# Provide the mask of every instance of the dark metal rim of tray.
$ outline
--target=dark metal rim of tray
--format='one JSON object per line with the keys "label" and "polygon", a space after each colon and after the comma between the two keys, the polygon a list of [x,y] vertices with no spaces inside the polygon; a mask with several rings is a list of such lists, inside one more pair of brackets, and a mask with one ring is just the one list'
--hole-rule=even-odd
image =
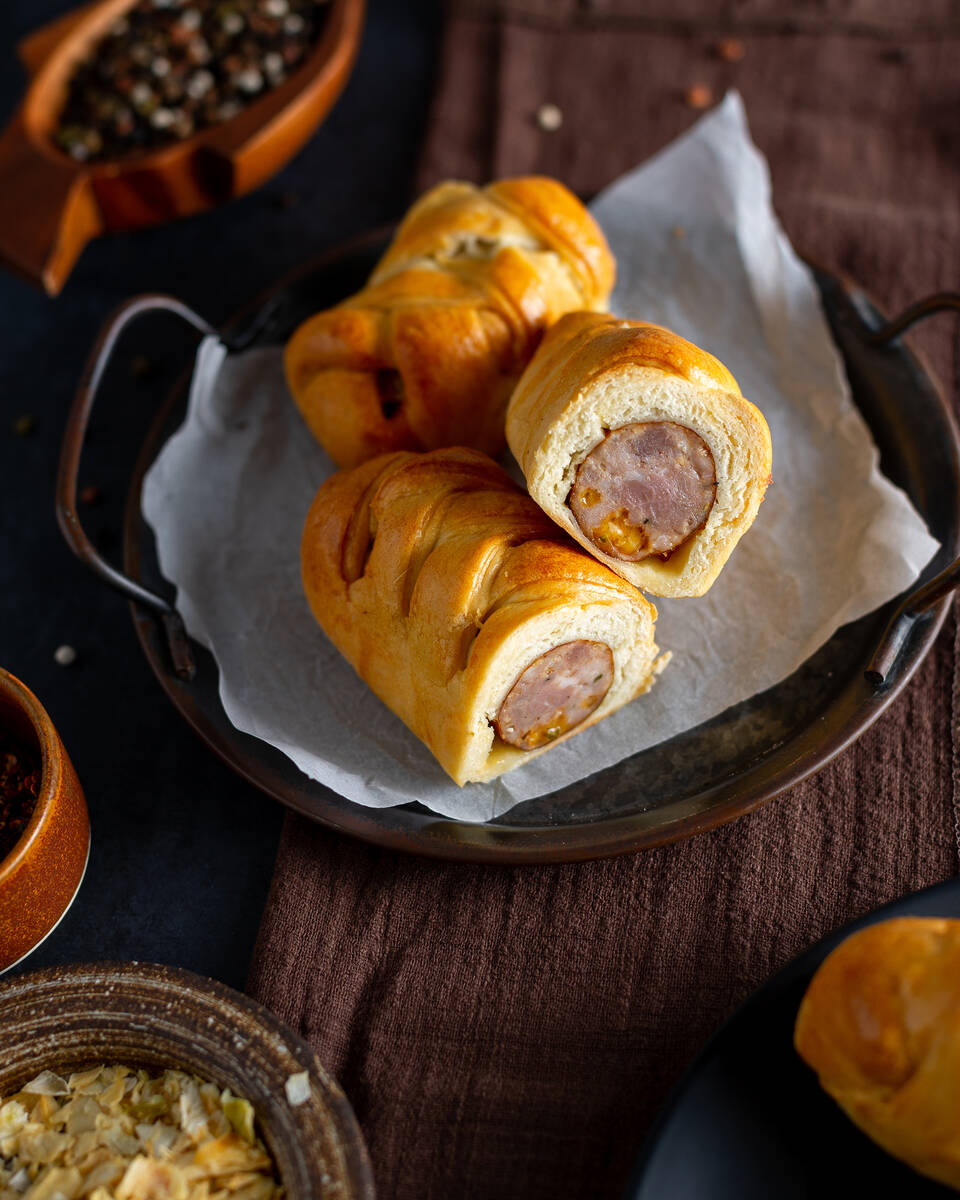
{"label": "dark metal rim of tray", "polygon": [[685,838],[747,813],[817,770],[868,728],[905,686],[938,635],[960,575],[960,437],[951,408],[925,367],[899,339],[905,328],[935,313],[960,307],[960,295],[931,295],[888,323],[858,287],[814,267],[824,309],[846,366],[854,398],[880,449],[883,472],[906,491],[943,546],[916,586],[874,613],[844,627],[790,678],[706,723],[554,794],[521,803],[493,822],[471,823],[441,817],[418,804],[378,810],[357,805],[305,776],[282,752],[230,725],[220,702],[218,671],[211,654],[188,638],[174,604],[172,588],[159,572],[153,538],[140,513],[143,475],[184,415],[189,374],[183,375],[154,421],[135,469],[125,511],[123,573],[105,561],[87,538],[77,516],[77,479],[87,421],[110,356],[126,325],[146,312],[170,311],[202,333],[220,336],[231,351],[280,342],[307,316],[360,288],[385,246],[385,233],[379,231],[331,250],[218,332],[179,301],[163,296],[140,296],[121,307],[107,323],[91,355],[65,429],[57,492],[57,517],[69,545],[101,578],[130,598],[134,623],[147,659],[172,702],[203,739],[236,771],[285,805],[331,828],[391,849],[459,861],[514,864],[573,861],[617,855]]}

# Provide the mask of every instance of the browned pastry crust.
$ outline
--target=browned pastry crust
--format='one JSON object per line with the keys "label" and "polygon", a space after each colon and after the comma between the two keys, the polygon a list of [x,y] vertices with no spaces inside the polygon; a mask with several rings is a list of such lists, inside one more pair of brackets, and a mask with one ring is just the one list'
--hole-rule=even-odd
{"label": "browned pastry crust", "polygon": [[[665,328],[650,324],[621,320],[609,314],[580,312],[566,315],[553,326],[519,382],[509,404],[506,425],[507,440],[524,473],[530,494],[551,517],[596,558],[637,586],[654,595],[670,597],[699,596],[708,591],[739,540],[753,522],[770,480],[772,455],[769,429],[760,411],[742,396],[735,379],[718,359]],[[651,556],[640,561],[627,561],[606,553],[585,535],[571,511],[569,500],[578,467],[609,432],[635,423],[672,423],[695,433],[709,449],[716,468],[716,497],[704,524],[666,557]]]}
{"label": "browned pastry crust", "polygon": [[600,229],[570,190],[550,178],[530,177],[498,181],[483,188],[451,181],[434,187],[413,206],[365,288],[352,298],[307,320],[291,337],[284,357],[289,387],[308,426],[337,464],[350,467],[391,449],[422,450],[463,443],[496,456],[504,450],[503,416],[511,390],[535,350],[545,329],[567,311],[604,308],[614,281],[615,265]]}
{"label": "browned pastry crust", "polygon": [[582,640],[607,644],[613,656],[613,681],[599,706],[567,736],[599,720],[650,687],[661,665],[654,642],[655,608],[630,586],[568,541],[494,461],[471,449],[455,448],[420,454],[397,452],[335,474],[322,485],[308,514],[302,540],[302,570],[305,593],[319,625],[372,689],[430,749],[456,783],[490,779],[550,748],[553,742],[525,752],[496,738],[493,725],[504,699],[521,674],[551,648]]}
{"label": "browned pastry crust", "polygon": [[795,1049],[816,1072],[823,1087],[857,1125],[881,1147],[923,1174],[960,1190],[960,920],[903,918],[880,922],[849,937],[831,953],[815,975],[800,1006],[795,1029]]}

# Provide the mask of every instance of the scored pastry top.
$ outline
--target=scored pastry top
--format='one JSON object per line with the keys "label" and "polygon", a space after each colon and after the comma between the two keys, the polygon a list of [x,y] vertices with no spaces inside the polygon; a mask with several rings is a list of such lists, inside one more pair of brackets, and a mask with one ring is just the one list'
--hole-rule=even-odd
{"label": "scored pastry top", "polygon": [[498,456],[504,447],[504,415],[509,395],[547,328],[566,312],[604,308],[615,277],[615,265],[601,230],[579,200],[561,184],[549,178],[531,177],[496,182],[483,188],[459,181],[440,184],[414,204],[363,291],[306,321],[291,337],[284,357],[289,385],[305,421],[337,464],[350,466],[392,449],[423,450],[465,444]]}
{"label": "scored pastry top", "polygon": [[[558,262],[549,266],[558,268],[577,295],[576,308],[592,310],[606,303],[615,281],[615,263],[601,231],[589,212],[565,186],[547,177],[532,176],[496,181],[482,188],[459,180],[441,183],[425,194],[411,209],[399,227],[395,239],[369,280],[374,285],[425,260],[457,270],[461,276],[481,282],[502,249],[512,248],[531,256],[557,255]],[[520,289],[512,299],[531,303],[536,299]],[[528,324],[536,321],[538,313],[528,310],[525,314]]]}

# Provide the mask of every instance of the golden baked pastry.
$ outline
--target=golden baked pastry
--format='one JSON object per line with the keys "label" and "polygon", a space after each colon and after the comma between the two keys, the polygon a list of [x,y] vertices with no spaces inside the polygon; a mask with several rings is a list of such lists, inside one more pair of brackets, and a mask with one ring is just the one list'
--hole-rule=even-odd
{"label": "golden baked pastry", "polygon": [[513,386],[535,350],[545,329],[565,312],[604,308],[614,281],[615,265],[600,228],[574,195],[553,179],[531,177],[503,180],[482,188],[455,182],[439,184],[414,204],[364,290],[337,306],[309,318],[291,337],[284,357],[289,387],[308,426],[338,466],[352,466],[383,452],[399,449],[422,450],[461,444],[498,456],[504,448],[504,410]]}
{"label": "golden baked pastry", "polygon": [[817,1074],[821,1084],[859,1128],[889,1153],[923,1174],[960,1190],[960,920],[901,918],[880,922],[850,936],[828,956],[811,982],[799,1009],[794,1038],[797,1051]]}
{"label": "golden baked pastry", "polygon": [[525,475],[529,491],[545,512],[594,556],[636,586],[661,597],[701,596],[710,588],[737,543],[754,520],[771,475],[771,445],[768,427],[760,411],[742,396],[735,379],[717,359],[672,332],[655,325],[620,320],[608,314],[576,313],[565,316],[550,330],[518,384],[509,404],[506,423],[507,440]]}
{"label": "golden baked pastry", "polygon": [[492,779],[608,715],[650,687],[663,664],[654,642],[655,608],[634,589],[567,540],[499,466],[478,451],[450,448],[423,454],[397,452],[332,475],[321,487],[308,514],[302,540],[302,571],[305,593],[317,622],[366,683],[428,747],[456,784]]}

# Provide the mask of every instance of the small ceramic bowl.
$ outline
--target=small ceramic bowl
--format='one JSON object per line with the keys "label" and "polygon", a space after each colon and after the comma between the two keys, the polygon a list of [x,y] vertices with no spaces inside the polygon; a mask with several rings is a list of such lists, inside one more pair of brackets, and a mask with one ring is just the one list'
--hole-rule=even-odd
{"label": "small ceramic bowl", "polygon": [[51,719],[32,692],[15,677],[0,668],[0,728],[39,754],[41,765],[41,787],[32,818],[15,846],[0,862],[0,973],[20,961],[45,939],[69,909],[83,879],[89,855],[90,831],[85,799],[73,767]]}
{"label": "small ceramic bowl", "polygon": [[[352,1109],[336,1082],[327,1074],[309,1045],[260,1005],[226,986],[176,968],[147,963],[75,965],[16,976],[0,985],[0,1098],[12,1093],[45,1068],[61,1073],[102,1063],[151,1068],[177,1067],[191,1072],[251,1101],[260,1133],[275,1163],[288,1200],[374,1200],[374,1187],[367,1152]],[[305,1071],[309,1078],[309,1097],[293,1105],[286,1094],[286,1080]]]}

